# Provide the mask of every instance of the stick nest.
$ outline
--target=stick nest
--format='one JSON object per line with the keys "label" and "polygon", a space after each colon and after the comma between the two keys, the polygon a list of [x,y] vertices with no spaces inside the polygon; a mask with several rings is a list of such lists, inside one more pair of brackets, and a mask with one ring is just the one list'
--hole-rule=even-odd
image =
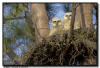
{"label": "stick nest", "polygon": [[31,55],[29,57],[26,61],[25,65],[29,65],[32,66],[37,65],[35,66],[40,65],[46,65],[44,66],[48,65],[57,66],[59,65],[60,66],[64,65],[69,66],[75,65],[73,66],[80,65],[94,65],[98,64],[96,62],[97,50],[96,46],[97,47],[96,43],[97,41],[96,34],[96,30],[87,30],[77,29],[79,30],[75,30],[74,29],[72,38],[69,38],[68,36],[69,32],[67,31],[68,32],[63,32],[60,36],[59,34],[54,35],[42,40],[42,42],[37,45],[40,45],[36,48],[35,49],[34,51],[31,51]]}

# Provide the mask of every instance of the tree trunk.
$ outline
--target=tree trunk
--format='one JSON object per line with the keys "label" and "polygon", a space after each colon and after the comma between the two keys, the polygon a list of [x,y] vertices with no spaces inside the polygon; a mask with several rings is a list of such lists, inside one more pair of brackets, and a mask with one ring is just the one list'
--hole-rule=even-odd
{"label": "tree trunk", "polygon": [[69,33],[70,36],[68,37],[71,37],[73,33],[72,34],[74,27],[75,18],[76,10],[76,4],[72,4],[72,15],[70,27],[70,35]]}
{"label": "tree trunk", "polygon": [[80,4],[80,8],[81,14],[82,24],[82,28],[85,29],[86,28],[85,19],[84,15],[83,6],[84,5]]}
{"label": "tree trunk", "polygon": [[36,38],[38,42],[39,40],[39,42],[44,38],[47,36],[48,36],[49,32],[48,18],[47,14],[46,13],[45,4],[31,4],[32,20],[33,24],[34,22],[36,33]]}
{"label": "tree trunk", "polygon": [[92,4],[83,4],[84,14],[85,18],[86,28],[93,28],[93,24],[92,19],[93,15],[92,17]]}
{"label": "tree trunk", "polygon": [[95,2],[94,7],[96,11],[96,21],[95,26],[96,24],[96,29],[98,29],[97,25],[98,27],[98,4],[96,3]]}
{"label": "tree trunk", "polygon": [[84,21],[86,25],[86,28],[93,28],[92,17],[92,4],[81,4],[81,6],[77,7],[76,13],[78,18],[79,23],[80,22],[82,28],[82,20],[83,19],[81,16],[81,15],[82,10],[81,12],[80,8],[81,10],[83,5],[83,11],[82,17],[84,14],[84,17],[85,21],[84,20],[83,23]]}
{"label": "tree trunk", "polygon": [[76,8],[76,11],[77,19],[81,26],[82,28],[82,20],[81,16],[80,5]]}

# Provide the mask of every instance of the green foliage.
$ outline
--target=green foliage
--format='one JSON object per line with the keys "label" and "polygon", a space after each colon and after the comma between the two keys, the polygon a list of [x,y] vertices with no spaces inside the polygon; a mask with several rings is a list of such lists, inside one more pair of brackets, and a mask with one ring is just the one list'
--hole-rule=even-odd
{"label": "green foliage", "polygon": [[24,28],[19,28],[19,26],[22,27],[24,25],[22,24],[18,25],[20,24],[14,24],[13,22],[12,26],[12,30],[16,33],[16,36],[23,37],[24,35],[24,34],[22,29]]}
{"label": "green foliage", "polygon": [[8,11],[8,17],[6,18],[11,17],[15,17],[22,14],[23,8],[23,4],[19,4],[21,3],[17,4],[8,4],[7,8],[8,7],[10,7],[10,8],[9,12],[8,10],[5,11]]}
{"label": "green foliage", "polygon": [[19,15],[23,10],[23,5],[22,4],[18,4],[16,7],[16,15]]}
{"label": "green foliage", "polygon": [[21,4],[12,4],[12,8],[10,13],[14,16],[16,17],[17,16],[21,14],[23,10],[23,5]]}
{"label": "green foliage", "polygon": [[[32,28],[32,24],[31,27],[29,23],[22,23],[25,22],[23,19],[17,18],[25,15],[24,14],[22,11],[23,11],[23,4],[18,3],[18,4],[13,3],[15,4],[13,4],[7,4],[7,8],[8,7],[10,6],[10,10],[9,11],[7,10],[5,11],[8,11],[8,14],[7,16],[4,16],[3,25],[4,25],[3,28],[4,28],[8,31],[4,33],[3,40],[3,51],[4,53],[5,51],[6,55],[8,54],[6,52],[9,51],[9,47],[10,49],[15,48],[13,50],[17,48],[22,44],[24,44],[25,47],[25,45],[30,47],[28,47],[29,51],[31,49],[33,45],[31,44],[34,44],[30,42],[33,41],[35,36],[35,30],[36,29]],[[22,55],[23,61],[23,63],[25,59],[27,59],[26,51],[27,53],[27,51],[20,49],[23,51]],[[27,40],[32,40],[28,42],[28,43],[27,45]],[[22,40],[22,41],[19,40],[18,39],[23,39]],[[19,43],[16,43],[17,41],[18,40]],[[28,56],[30,54],[29,52]],[[6,37],[7,36],[9,37]],[[12,45],[13,44],[15,45]]]}
{"label": "green foliage", "polygon": [[13,41],[9,38],[5,38],[4,36],[3,41],[3,48],[4,52],[6,52],[8,48],[8,43],[11,43]]}
{"label": "green foliage", "polygon": [[35,30],[36,29],[31,29],[31,27],[27,24],[17,23],[11,22],[13,23],[9,24],[10,25],[9,29],[14,31],[16,35],[16,39],[18,37],[24,37],[25,36],[29,38],[33,38],[34,40]]}
{"label": "green foliage", "polygon": [[35,29],[30,26],[28,24],[24,26],[23,29],[25,34],[30,38],[34,40],[35,36]]}
{"label": "green foliage", "polygon": [[[4,21],[3,19],[4,22],[2,23],[9,23],[11,20],[16,20],[16,17],[17,17],[21,16],[19,15],[24,16],[23,12],[22,14],[23,8],[23,4],[17,3],[19,4],[4,4],[4,6],[7,5],[6,7],[10,8],[8,9],[10,10],[5,10],[3,11],[8,11],[8,14],[7,12],[5,17],[4,15]],[[14,18],[15,18],[15,19],[14,19]]]}

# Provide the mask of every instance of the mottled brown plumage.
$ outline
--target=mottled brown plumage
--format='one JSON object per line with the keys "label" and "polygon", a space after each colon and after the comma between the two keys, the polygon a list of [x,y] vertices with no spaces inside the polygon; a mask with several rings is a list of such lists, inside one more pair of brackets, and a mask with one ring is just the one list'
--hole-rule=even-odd
{"label": "mottled brown plumage", "polygon": [[56,34],[56,32],[60,31],[58,30],[62,28],[61,27],[62,23],[60,18],[58,17],[55,18],[53,18],[52,21],[52,27],[53,27],[49,34],[49,36]]}
{"label": "mottled brown plumage", "polygon": [[[64,27],[63,30],[69,30],[70,28],[71,19],[72,15],[72,12],[67,12],[66,14],[65,12],[64,18],[64,22],[63,23]],[[80,25],[77,20],[75,20],[74,27],[74,29],[79,29],[80,27]]]}

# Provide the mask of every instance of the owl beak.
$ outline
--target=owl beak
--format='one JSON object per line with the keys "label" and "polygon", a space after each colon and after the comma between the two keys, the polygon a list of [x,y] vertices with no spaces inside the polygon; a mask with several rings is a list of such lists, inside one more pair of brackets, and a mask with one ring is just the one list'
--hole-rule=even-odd
{"label": "owl beak", "polygon": [[64,19],[68,20],[66,19],[69,19],[65,17]]}
{"label": "owl beak", "polygon": [[67,19],[70,20],[70,17]]}

